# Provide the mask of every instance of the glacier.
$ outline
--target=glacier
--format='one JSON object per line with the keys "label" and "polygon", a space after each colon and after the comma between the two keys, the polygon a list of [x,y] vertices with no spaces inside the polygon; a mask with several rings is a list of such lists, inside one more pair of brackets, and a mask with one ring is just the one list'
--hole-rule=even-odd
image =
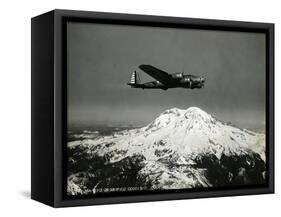
{"label": "glacier", "polygon": [[76,135],[76,140],[67,142],[68,160],[67,195],[75,195],[92,194],[133,190],[146,190],[150,191],[193,188],[214,187],[254,184],[263,184],[266,180],[266,166],[265,134],[257,133],[244,129],[240,129],[222,122],[196,106],[185,109],[172,108],[163,112],[153,121],[144,127],[119,131],[109,135],[99,135],[95,131],[92,136],[90,131],[85,131],[80,135]]}

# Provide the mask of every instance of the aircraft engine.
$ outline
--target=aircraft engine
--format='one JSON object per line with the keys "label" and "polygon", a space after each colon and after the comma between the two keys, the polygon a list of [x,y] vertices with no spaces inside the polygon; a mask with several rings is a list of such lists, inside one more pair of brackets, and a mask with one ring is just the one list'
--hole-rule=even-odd
{"label": "aircraft engine", "polygon": [[174,73],[173,75],[172,73],[172,78],[182,79],[181,78],[183,77],[183,73]]}

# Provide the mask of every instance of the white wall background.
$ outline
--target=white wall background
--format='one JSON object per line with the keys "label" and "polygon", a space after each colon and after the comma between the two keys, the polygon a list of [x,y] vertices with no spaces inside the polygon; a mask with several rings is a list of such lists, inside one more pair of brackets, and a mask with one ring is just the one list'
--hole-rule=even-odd
{"label": "white wall background", "polygon": [[[159,0],[105,0],[101,1],[91,0],[63,0],[59,1],[53,0],[38,1],[34,0],[12,0],[8,1],[1,1],[0,25],[1,29],[0,40],[0,75],[0,131],[1,135],[0,152],[0,216],[20,216],[24,215],[33,216],[84,216],[88,215],[95,216],[157,216],[186,216],[190,215],[203,216],[262,216],[277,215],[280,211],[281,198],[280,193],[280,168],[281,160],[279,156],[280,150],[281,134],[277,132],[281,129],[281,121],[280,116],[281,102],[278,96],[281,89],[280,64],[279,60],[281,49],[280,43],[281,31],[280,26],[281,22],[280,5],[279,1],[270,0],[258,1],[234,0],[230,1],[220,0],[205,1],[201,0],[175,0],[171,1]],[[30,193],[30,18],[55,8],[128,13],[160,15],[216,19],[270,22],[275,23],[276,33],[275,51],[276,69],[276,144],[276,194],[272,195],[246,196],[222,198],[174,201],[117,205],[56,209],[51,208],[29,199]]]}

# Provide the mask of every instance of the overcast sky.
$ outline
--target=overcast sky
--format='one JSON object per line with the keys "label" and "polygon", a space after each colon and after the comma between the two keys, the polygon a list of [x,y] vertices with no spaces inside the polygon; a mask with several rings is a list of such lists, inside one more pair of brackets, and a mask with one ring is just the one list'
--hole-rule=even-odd
{"label": "overcast sky", "polygon": [[[185,109],[191,106],[199,107],[219,119],[226,122],[230,121],[238,126],[263,131],[265,119],[265,35],[261,33],[248,33],[220,31],[162,28],[118,25],[83,23],[68,23],[68,44],[67,48],[68,64],[68,117],[71,124],[87,123],[100,124],[145,124],[153,120],[164,110],[174,107]],[[205,88],[192,90],[179,88],[166,90],[151,90],[133,89],[125,84],[130,80],[131,73],[136,69],[139,73],[142,81],[154,80],[137,68],[141,64],[150,64],[170,73],[183,71],[188,74],[199,75],[206,77]]]}

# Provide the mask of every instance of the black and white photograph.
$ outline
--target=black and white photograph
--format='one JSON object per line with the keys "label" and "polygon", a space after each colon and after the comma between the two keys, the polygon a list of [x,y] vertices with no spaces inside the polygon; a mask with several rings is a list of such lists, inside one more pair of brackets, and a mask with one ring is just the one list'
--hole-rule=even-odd
{"label": "black and white photograph", "polygon": [[266,37],[265,33],[197,29],[120,25],[93,23],[67,22],[67,144],[66,191],[68,196],[90,195],[94,197],[102,194],[126,192],[134,193],[179,190],[191,190],[219,188],[229,188],[243,186],[261,186],[267,184],[266,153]]}
{"label": "black and white photograph", "polygon": [[281,53],[281,43],[275,43],[281,36],[281,23],[280,8],[281,2],[271,0],[254,2],[242,0],[228,1],[219,0],[205,1],[175,0],[171,1],[151,0],[134,1],[128,0],[83,1],[55,0],[42,1],[28,0],[24,1],[1,1],[1,24],[1,128],[1,203],[0,216],[22,216],[25,212],[30,217],[76,217],[80,216],[115,217],[172,217],[176,216],[233,217],[241,216],[268,217],[280,212],[281,191],[277,191],[281,179],[281,161],[278,155],[278,145],[281,141],[281,117],[278,113],[281,109],[281,84],[280,65],[275,56]]}

